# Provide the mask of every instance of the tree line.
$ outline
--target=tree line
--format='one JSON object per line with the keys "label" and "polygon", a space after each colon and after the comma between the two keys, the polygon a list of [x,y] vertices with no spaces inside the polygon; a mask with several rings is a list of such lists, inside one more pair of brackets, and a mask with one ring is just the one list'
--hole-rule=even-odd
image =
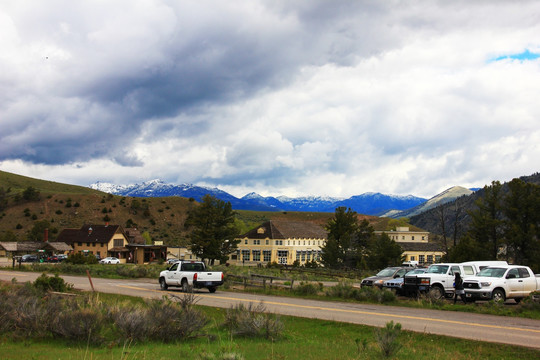
{"label": "tree line", "polygon": [[494,181],[483,188],[483,196],[476,200],[474,208],[466,213],[470,216],[470,223],[467,230],[459,239],[454,246],[450,247],[447,254],[447,260],[457,262],[472,260],[506,260],[513,263],[530,266],[535,272],[540,271],[540,185],[526,182],[520,179],[514,179],[505,186],[498,181]]}

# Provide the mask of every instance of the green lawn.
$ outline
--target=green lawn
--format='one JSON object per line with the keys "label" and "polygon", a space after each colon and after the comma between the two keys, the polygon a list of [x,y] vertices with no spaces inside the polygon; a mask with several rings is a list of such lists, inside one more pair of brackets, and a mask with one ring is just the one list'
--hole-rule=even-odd
{"label": "green lawn", "polygon": [[[358,325],[283,316],[284,330],[282,338],[273,341],[264,339],[231,338],[230,334],[220,326],[224,318],[225,310],[206,307],[200,307],[210,319],[205,335],[195,339],[173,344],[156,343],[138,344],[122,344],[110,343],[100,347],[88,346],[84,343],[71,343],[60,340],[45,341],[15,340],[4,338],[0,341],[0,359],[93,359],[170,359],[175,358],[198,359],[231,359],[222,355],[230,352],[236,354],[238,359],[366,359],[383,358],[374,335],[374,328]],[[402,348],[393,359],[528,359],[540,359],[540,351],[518,347],[465,340],[434,335],[420,334],[403,331],[398,340]],[[114,299],[115,295],[103,295],[102,299]]]}

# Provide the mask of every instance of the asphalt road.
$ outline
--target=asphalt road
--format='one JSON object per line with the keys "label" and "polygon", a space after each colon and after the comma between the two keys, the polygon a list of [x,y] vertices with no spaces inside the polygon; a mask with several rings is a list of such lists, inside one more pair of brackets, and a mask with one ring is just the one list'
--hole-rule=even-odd
{"label": "asphalt road", "polygon": [[[540,349],[540,320],[466,313],[460,312],[431,310],[369,304],[331,302],[227,292],[219,290],[211,295],[206,289],[195,291],[197,304],[216,307],[228,308],[238,303],[263,302],[268,311],[279,314],[344,322],[374,326],[384,326],[388,321],[400,322],[403,329],[423,333],[435,334],[468,339],[509,344]],[[148,298],[160,298],[165,294],[184,295],[174,288],[167,291],[161,291],[157,282],[149,279],[127,280],[120,280],[93,278],[92,283],[95,291],[123,294]],[[41,274],[24,272],[0,271],[0,280],[10,281],[14,278],[21,282],[32,281]],[[62,276],[66,282],[73,284],[75,288],[88,291],[92,290],[88,277]]]}

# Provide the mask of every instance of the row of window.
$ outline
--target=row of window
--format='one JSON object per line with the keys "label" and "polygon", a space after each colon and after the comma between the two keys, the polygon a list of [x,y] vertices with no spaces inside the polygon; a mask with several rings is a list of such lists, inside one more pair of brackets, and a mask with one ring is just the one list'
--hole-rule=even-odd
{"label": "row of window", "polygon": [[[297,245],[301,246],[302,245],[306,245],[310,246],[313,245],[317,245],[319,246],[324,245],[324,240],[321,245],[321,240],[287,240],[286,245],[290,245],[294,246]],[[285,245],[285,240],[272,240],[274,241],[273,245],[281,246]],[[261,240],[259,239],[253,239],[252,241],[252,245],[261,245]],[[264,240],[265,244],[266,245],[272,245],[271,240],[268,239]],[[244,242],[245,245],[249,245],[249,239],[245,239]]]}
{"label": "row of window", "polygon": [[[261,251],[262,253],[262,262],[270,262],[272,255],[272,250],[257,250],[244,249],[238,250],[239,256],[241,253],[241,261],[250,261],[257,262],[261,261]],[[321,258],[322,251],[312,250],[314,251],[309,250],[307,251],[296,251],[296,260],[301,261],[317,261]],[[277,258],[287,258],[289,251],[287,250],[277,250]]]}
{"label": "row of window", "polygon": [[[395,241],[399,241],[399,235],[393,235],[392,234],[391,239]],[[406,238],[406,236],[404,235],[402,235],[401,240],[405,240]],[[415,241],[415,236],[413,236],[415,235],[411,236],[411,240]],[[425,240],[425,236],[421,236],[421,240],[423,241]]]}
{"label": "row of window", "polygon": [[[88,247],[93,246],[91,247],[96,247],[96,243],[86,243],[87,248]],[[99,243],[100,248],[101,247],[103,247],[106,245],[102,243]],[[83,243],[82,242],[78,242],[78,246],[83,246]]]}
{"label": "row of window", "polygon": [[[441,259],[441,255],[427,255],[427,261],[426,260],[426,256],[424,255],[419,255],[418,262],[419,264],[423,264],[427,262],[428,264],[430,264],[434,263],[433,259],[434,260],[435,258],[435,262],[435,263],[439,263]],[[414,256],[410,256],[410,261],[416,261],[416,257]]]}

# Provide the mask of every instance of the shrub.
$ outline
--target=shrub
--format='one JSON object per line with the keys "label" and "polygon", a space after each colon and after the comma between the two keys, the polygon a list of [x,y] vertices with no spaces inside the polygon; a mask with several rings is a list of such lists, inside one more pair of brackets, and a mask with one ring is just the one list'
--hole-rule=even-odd
{"label": "shrub", "polygon": [[320,291],[322,290],[322,283],[317,284],[301,282],[300,285],[297,286],[293,288],[293,293],[297,294],[298,295],[315,295]]}
{"label": "shrub", "polygon": [[42,291],[51,291],[64,292],[73,287],[65,283],[64,279],[60,278],[57,274],[53,277],[49,277],[44,273],[36,279],[33,284],[34,287]]}
{"label": "shrub", "polygon": [[382,353],[384,357],[389,357],[395,354],[400,350],[401,346],[398,340],[399,335],[401,331],[401,324],[399,323],[394,324],[393,321],[389,321],[384,328],[380,328],[375,330],[375,337],[377,341]]}
{"label": "shrub", "polygon": [[268,339],[272,339],[279,338],[283,330],[283,324],[278,316],[264,312],[266,311],[265,306],[261,303],[255,307],[252,302],[248,304],[250,305],[238,304],[234,307],[229,308],[226,312],[224,326],[229,329],[232,335],[236,335],[246,337],[262,337]]}

